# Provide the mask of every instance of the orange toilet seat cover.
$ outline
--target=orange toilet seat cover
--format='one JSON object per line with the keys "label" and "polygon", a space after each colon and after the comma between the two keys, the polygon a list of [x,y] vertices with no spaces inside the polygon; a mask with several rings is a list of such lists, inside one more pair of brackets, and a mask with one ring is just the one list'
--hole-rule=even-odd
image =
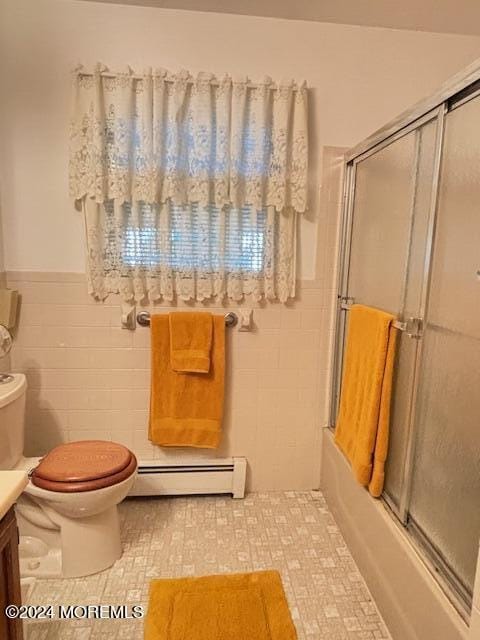
{"label": "orange toilet seat cover", "polygon": [[48,490],[63,492],[87,491],[114,485],[129,477],[135,471],[137,464],[136,458],[131,451],[122,445],[107,441],[92,440],[64,444],[56,447],[43,458],[33,472],[31,479],[35,485]]}

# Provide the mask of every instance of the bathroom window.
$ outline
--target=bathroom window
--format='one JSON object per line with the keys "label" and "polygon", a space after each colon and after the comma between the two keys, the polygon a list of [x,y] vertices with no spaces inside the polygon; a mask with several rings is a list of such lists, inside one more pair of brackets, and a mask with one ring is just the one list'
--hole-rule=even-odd
{"label": "bathroom window", "polygon": [[195,77],[185,71],[174,75],[162,70],[141,75],[111,73],[98,64],[92,74],[80,69],[76,73],[74,107],[70,136],[70,194],[82,203],[86,219],[87,245],[87,276],[91,295],[102,300],[111,293],[120,293],[125,300],[171,300],[177,297],[186,300],[265,298],[284,302],[295,295],[295,272],[297,215],[306,211],[307,175],[307,97],[305,85],[292,82],[278,84],[267,78],[259,84],[201,73]]}
{"label": "bathroom window", "polygon": [[[117,204],[111,200],[101,205],[87,206],[87,217],[101,218],[102,226],[99,232],[97,224],[87,224],[89,252],[89,277],[92,284],[105,283],[108,290],[117,290],[127,295],[136,295],[135,286],[140,286],[152,299],[177,295],[185,299],[204,300],[225,295],[238,300],[249,294],[260,298],[268,292],[268,283],[273,274],[273,283],[280,275],[287,281],[291,266],[283,257],[287,251],[294,260],[292,240],[295,236],[295,215],[280,217],[276,212],[265,209],[257,211],[249,207],[221,209],[212,205],[158,205],[141,202]],[[282,259],[282,265],[275,267],[271,257],[273,252]],[[281,234],[289,239],[285,242],[280,239]],[[283,264],[288,268],[286,276]]]}
{"label": "bathroom window", "polygon": [[[131,204],[127,203],[123,206],[126,221],[120,244],[118,258],[124,267],[149,269],[165,267],[179,272],[190,269],[212,273],[261,274],[264,269],[264,255],[266,228],[266,214],[264,210],[255,213],[248,207],[233,211],[224,212],[215,206],[200,207],[197,203],[187,206],[170,206],[169,223],[164,229],[159,222],[160,214],[158,206],[141,203],[141,220],[133,220]],[[116,252],[116,234],[112,228],[107,249],[111,254]],[[109,201],[105,206],[107,215],[113,219],[114,215],[113,201]]]}

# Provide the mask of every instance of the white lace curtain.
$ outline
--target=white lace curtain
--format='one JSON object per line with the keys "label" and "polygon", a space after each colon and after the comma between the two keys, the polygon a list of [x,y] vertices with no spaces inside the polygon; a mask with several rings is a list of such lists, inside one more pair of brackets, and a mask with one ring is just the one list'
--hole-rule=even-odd
{"label": "white lace curtain", "polygon": [[78,68],[74,75],[74,108],[70,139],[70,195],[85,205],[87,236],[87,269],[90,293],[103,300],[110,292],[120,292],[125,300],[175,298],[203,300],[214,297],[239,300],[246,296],[285,300],[294,295],[296,214],[306,210],[307,174],[307,99],[305,87],[289,83],[277,85],[267,78],[261,85],[226,77],[219,81],[209,73],[193,77],[185,71],[172,75],[162,70],[137,76],[132,73],[110,74],[98,64],[92,75]]}

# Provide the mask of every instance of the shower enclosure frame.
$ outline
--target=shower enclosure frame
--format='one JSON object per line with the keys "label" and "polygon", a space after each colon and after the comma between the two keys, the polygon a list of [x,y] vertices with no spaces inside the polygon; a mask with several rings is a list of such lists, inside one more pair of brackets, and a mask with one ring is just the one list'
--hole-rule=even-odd
{"label": "shower enclosure frame", "polygon": [[[336,316],[333,343],[333,373],[331,381],[329,427],[334,430],[340,392],[346,323],[346,306],[352,302],[348,288],[355,199],[356,171],[358,163],[428,123],[436,122],[436,128],[432,172],[430,202],[427,227],[420,305],[418,318],[400,318],[403,330],[412,340],[416,340],[413,369],[414,377],[411,381],[407,412],[405,463],[402,476],[401,491],[398,506],[384,491],[382,500],[403,530],[407,532],[421,554],[422,558],[464,620],[468,620],[471,606],[471,597],[436,547],[409,518],[409,508],[411,497],[415,443],[415,420],[417,405],[418,382],[423,364],[422,359],[423,340],[418,340],[422,334],[422,321],[427,315],[437,212],[446,114],[480,95],[480,61],[476,61],[441,87],[437,93],[412,107],[345,154],[345,171],[341,227]],[[408,239],[408,246],[403,273],[403,301],[407,284],[409,259],[413,233],[410,227]],[[417,144],[414,163],[418,163],[419,149]]]}

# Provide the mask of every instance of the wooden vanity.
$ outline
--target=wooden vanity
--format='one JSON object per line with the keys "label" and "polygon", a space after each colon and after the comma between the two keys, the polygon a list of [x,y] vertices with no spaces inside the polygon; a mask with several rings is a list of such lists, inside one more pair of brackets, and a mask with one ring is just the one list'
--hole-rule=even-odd
{"label": "wooden vanity", "polygon": [[0,614],[0,639],[5,640],[23,640],[22,620],[18,619],[9,619],[5,614],[5,606],[10,605],[21,606],[21,593],[18,550],[19,537],[14,508],[14,503],[22,492],[28,481],[26,473],[18,471],[0,471]]}
{"label": "wooden vanity", "polygon": [[21,602],[21,595],[19,565],[18,554],[18,532],[14,509],[12,506],[0,522],[0,634],[0,638],[7,640],[23,640],[22,621],[19,619],[10,619],[4,614],[6,605],[15,605],[20,606]]}

